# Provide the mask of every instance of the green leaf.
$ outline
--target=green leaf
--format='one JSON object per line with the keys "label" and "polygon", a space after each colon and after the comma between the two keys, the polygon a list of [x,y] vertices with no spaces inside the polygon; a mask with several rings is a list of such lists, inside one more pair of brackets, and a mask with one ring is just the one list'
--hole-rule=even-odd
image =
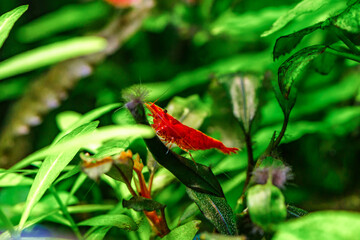
{"label": "green leaf", "polygon": [[[61,172],[66,165],[71,161],[80,148],[77,144],[72,148],[70,148],[66,151],[59,149],[55,151],[45,159],[38,172],[35,178],[30,190],[26,201],[25,208],[20,221],[19,226],[22,230],[34,206],[41,198],[46,191],[51,185]],[[93,122],[79,127],[72,132],[62,138],[58,143],[65,143],[78,136],[84,135],[94,131],[99,123],[97,122]]]}
{"label": "green leaf", "polygon": [[282,63],[278,71],[278,81],[281,92],[286,99],[288,100],[291,89],[299,78],[301,77],[301,73],[303,73],[306,66],[315,58],[324,52],[327,46],[318,45],[305,48],[299,51],[293,55],[283,63]]}
{"label": "green leaf", "polygon": [[130,231],[136,231],[138,228],[138,226],[133,219],[125,215],[117,214],[105,214],[107,215],[102,215],[94,217],[78,223],[79,226],[114,226],[119,228],[122,229]]}
{"label": "green leaf", "polygon": [[229,90],[232,102],[233,108],[233,112],[235,116],[241,124],[245,133],[249,133],[251,125],[256,113],[257,109],[258,102],[256,92],[258,85],[256,77],[252,75],[248,74],[245,75],[242,74],[234,76],[229,82],[229,86],[230,84]]}
{"label": "green leaf", "polygon": [[256,185],[252,187],[248,190],[247,197],[247,204],[250,217],[253,222],[267,231],[271,230],[275,224],[278,224],[286,219],[287,214],[284,197],[279,189],[271,184],[269,181],[266,185]]}
{"label": "green leaf", "polygon": [[[147,146],[154,157],[161,165],[167,169],[179,179],[184,185],[197,191],[208,193],[217,196],[223,197],[224,195],[220,185],[217,179],[212,172],[210,168],[206,166],[199,163],[194,164],[194,161],[190,160],[179,155],[175,153],[166,147],[156,135],[152,138],[148,139],[144,139]],[[144,108],[141,102],[135,100],[127,103],[127,107],[133,115],[134,119],[136,120],[139,125],[149,125],[148,121],[147,121]]]}
{"label": "green leaf", "polygon": [[245,240],[248,238],[245,236],[229,236],[218,234],[213,233],[209,233],[205,232],[200,234],[199,239],[204,240]]}
{"label": "green leaf", "polygon": [[81,117],[82,115],[76,112],[72,111],[65,111],[56,115],[56,121],[58,128],[62,131],[64,131],[72,125],[81,119]]}
{"label": "green leaf", "polygon": [[360,213],[341,211],[320,211],[318,212],[310,213],[303,217],[295,219],[279,225],[276,230],[277,230],[273,239],[276,240],[304,240],[302,239],[312,240],[327,239],[327,240],[350,239],[359,239],[360,233]]}
{"label": "green leaf", "polygon": [[17,55],[1,62],[0,63],[0,80],[6,78],[23,73],[28,72],[32,70],[50,65],[65,60],[98,52],[102,50],[106,47],[107,43],[105,39],[99,37],[91,36],[87,36],[85,37],[78,37],[54,43],[31,50]]}
{"label": "green leaf", "polygon": [[123,200],[122,204],[124,208],[127,208],[132,209],[136,211],[151,211],[164,209],[167,206],[154,200],[146,198],[140,196],[136,196],[134,197],[133,197],[129,200]]}
{"label": "green leaf", "polygon": [[271,29],[262,33],[261,37],[265,37],[281,29],[287,25],[290,22],[301,15],[316,11],[322,7],[327,4],[329,4],[329,0],[320,0],[316,1],[310,0],[302,0],[301,2],[297,4],[294,8],[290,10],[285,14],[278,18],[274,24],[273,24]]}
{"label": "green leaf", "polygon": [[28,5],[22,5],[0,16],[0,48],[2,47],[4,42],[8,36],[12,28],[15,23],[28,8]]}
{"label": "green leaf", "polygon": [[201,221],[197,220],[192,220],[194,221],[189,222],[174,229],[168,234],[166,236],[161,239],[163,240],[189,240],[194,238],[199,228],[198,227]]}
{"label": "green leaf", "polygon": [[67,5],[51,13],[42,16],[21,27],[17,32],[17,38],[19,41],[27,43],[37,41],[43,39],[49,38],[49,37],[62,32],[84,27],[93,22],[95,22],[108,15],[110,9],[108,5],[100,1],[95,1],[93,2]]}
{"label": "green leaf", "polygon": [[358,1],[351,6],[346,9],[343,13],[339,14],[339,16],[334,19],[334,24],[335,26],[352,33],[359,33],[360,31],[360,5]]}
{"label": "green leaf", "polygon": [[324,23],[323,21],[312,26],[303,29],[291,34],[283,36],[277,39],[273,50],[273,57],[274,61],[282,55],[284,55],[291,52],[300,42],[305,36],[313,32],[318,29],[323,29],[329,22]]}
{"label": "green leaf", "polygon": [[187,188],[187,192],[190,198],[196,203],[200,210],[203,214],[214,226],[220,233],[228,235],[236,235],[237,231],[234,214],[232,210],[226,201],[225,197],[219,197],[211,195],[204,193],[197,192],[191,189]]}
{"label": "green leaf", "polygon": [[104,239],[106,234],[107,234],[107,232],[112,228],[110,227],[102,227],[100,228],[99,228],[95,230],[87,237],[86,236],[86,240],[95,240]]}
{"label": "green leaf", "polygon": [[179,224],[184,222],[195,216],[199,213],[200,213],[199,209],[195,203],[191,203],[182,213],[180,217],[178,222]]}
{"label": "green leaf", "polygon": [[17,173],[8,173],[4,172],[6,173],[0,173],[0,187],[4,187],[21,186],[27,186],[32,184],[33,183],[33,179],[29,178]]}
{"label": "green leaf", "polygon": [[291,205],[287,205],[287,212],[289,217],[297,218],[302,217],[308,214],[308,212],[304,210],[297,207]]}

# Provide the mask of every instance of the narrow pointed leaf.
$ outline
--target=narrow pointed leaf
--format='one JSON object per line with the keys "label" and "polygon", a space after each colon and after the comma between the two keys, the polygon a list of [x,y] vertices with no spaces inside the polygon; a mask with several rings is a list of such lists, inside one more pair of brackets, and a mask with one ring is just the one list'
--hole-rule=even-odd
{"label": "narrow pointed leaf", "polygon": [[[32,209],[35,205],[41,198],[46,191],[51,185],[61,172],[73,158],[78,151],[80,147],[76,145],[71,149],[66,150],[68,151],[61,151],[55,152],[51,155],[46,158],[40,168],[35,178],[27,198],[24,211],[19,224],[19,228],[23,229]],[[66,142],[76,137],[92,132],[97,128],[98,122],[92,122],[79,127],[69,134],[64,136],[58,143]]]}
{"label": "narrow pointed leaf", "polygon": [[31,50],[20,54],[0,62],[0,80],[16,75],[27,72],[42,67],[48,66],[52,64],[72,58],[86,55],[98,52],[104,49],[107,43],[105,39],[99,37],[91,36],[87,36],[85,37],[79,37],[58,42],[54,43]]}
{"label": "narrow pointed leaf", "polygon": [[15,23],[28,8],[28,5],[22,5],[0,16],[0,49],[8,36],[12,28]]}
{"label": "narrow pointed leaf", "polygon": [[197,192],[191,189],[187,188],[187,192],[190,198],[196,203],[200,210],[203,214],[214,226],[221,234],[232,235],[236,235],[237,231],[235,219],[233,212],[231,208],[226,201],[225,197],[219,197],[211,195],[204,193]]}

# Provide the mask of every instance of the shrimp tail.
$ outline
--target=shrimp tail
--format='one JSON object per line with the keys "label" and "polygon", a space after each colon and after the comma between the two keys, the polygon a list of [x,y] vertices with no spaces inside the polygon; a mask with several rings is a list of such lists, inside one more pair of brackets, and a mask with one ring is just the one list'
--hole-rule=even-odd
{"label": "shrimp tail", "polygon": [[218,149],[225,154],[237,153],[236,152],[240,150],[237,148],[229,148],[225,146],[223,146],[220,148]]}

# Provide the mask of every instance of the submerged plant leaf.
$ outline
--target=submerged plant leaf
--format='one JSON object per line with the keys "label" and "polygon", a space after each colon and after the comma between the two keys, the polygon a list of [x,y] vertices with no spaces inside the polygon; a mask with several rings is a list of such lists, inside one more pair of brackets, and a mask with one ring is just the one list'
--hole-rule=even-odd
{"label": "submerged plant leaf", "polygon": [[123,200],[122,204],[124,208],[127,208],[132,209],[136,211],[151,211],[164,209],[167,206],[154,200],[146,198],[140,196],[136,196],[134,197],[133,197],[129,200]]}
{"label": "submerged plant leaf", "polygon": [[0,80],[6,78],[33,70],[41,67],[48,66],[52,64],[72,58],[86,55],[98,52],[102,50],[106,47],[107,43],[105,39],[99,37],[91,36],[87,36],[85,37],[78,37],[54,43],[21,53],[17,55],[0,62]]}
{"label": "submerged plant leaf", "polygon": [[295,240],[300,240],[305,239],[312,240],[325,239],[329,240],[348,239],[359,239],[360,233],[360,213],[341,211],[320,211],[311,213],[303,217],[292,220],[281,224],[276,228],[276,232],[273,239],[276,240],[286,240],[290,239]]}
{"label": "submerged plant leaf", "polygon": [[12,28],[15,23],[28,8],[28,5],[22,5],[0,16],[0,49],[8,36]]}
{"label": "submerged plant leaf", "polygon": [[138,228],[138,226],[133,219],[126,215],[120,214],[105,214],[107,215],[102,215],[94,217],[78,223],[79,226],[114,226],[119,228],[122,229],[130,231],[136,231]]}
{"label": "submerged plant leaf", "polygon": [[126,152],[122,152],[118,155],[113,157],[113,165],[110,170],[110,171],[106,173],[107,175],[116,180],[124,182],[131,182],[131,181],[133,174],[133,170],[134,162],[132,158],[132,153],[128,151]]}
{"label": "submerged plant leaf", "polygon": [[312,0],[303,0],[300,2],[293,8],[276,20],[276,22],[271,26],[273,27],[269,30],[264,32],[261,36],[261,37],[265,37],[281,29],[287,25],[290,22],[296,18],[304,14],[316,11],[322,7],[323,6],[329,3],[330,0],[320,0],[316,1]]}
{"label": "submerged plant leaf", "polygon": [[290,92],[292,88],[296,82],[300,77],[306,66],[315,58],[324,52],[327,47],[320,45],[316,45],[309,47],[305,48],[299,51],[293,55],[283,63],[280,65],[278,72],[278,81],[281,92],[286,99],[288,99]]}
{"label": "submerged plant leaf", "polygon": [[194,221],[189,222],[174,229],[168,234],[161,239],[166,240],[177,240],[194,239],[194,238],[196,234],[199,229],[198,225],[199,225],[201,221],[197,220],[192,220]]}
{"label": "submerged plant leaf", "polygon": [[230,93],[232,101],[233,108],[233,112],[235,116],[241,123],[245,132],[248,133],[250,132],[250,128],[256,112],[258,103],[256,94],[257,86],[257,79],[253,76],[249,74],[244,75],[240,74],[232,78],[231,82]]}
{"label": "submerged plant leaf", "polygon": [[269,182],[264,185],[259,184],[252,187],[248,190],[247,197],[247,204],[251,220],[256,224],[261,227],[266,231],[272,230],[273,225],[280,223],[286,219],[287,214],[284,197],[279,189]]}
{"label": "submerged plant leaf", "polygon": [[325,22],[322,22],[315,24],[312,26],[305,28],[294,33],[283,36],[277,39],[273,50],[273,57],[274,61],[282,55],[284,55],[291,52],[300,42],[305,36],[313,32],[318,29],[322,29],[330,23],[329,21]]}
{"label": "submerged plant leaf", "polygon": [[360,5],[359,1],[357,1],[350,6],[342,13],[336,18],[334,20],[334,24],[335,26],[352,33],[359,33],[360,31]]}
{"label": "submerged plant leaf", "polygon": [[[20,221],[19,225],[19,229],[23,229],[32,209],[35,205],[41,198],[46,191],[51,185],[65,167],[73,158],[80,149],[80,145],[76,145],[71,148],[67,149],[66,151],[59,149],[57,151],[53,151],[44,161],[39,170],[36,176],[32,185],[26,201],[25,208]],[[99,122],[92,122],[77,128],[67,135],[64,136],[57,144],[65,143],[79,136],[85,135],[95,130]],[[53,147],[57,146],[55,144]]]}
{"label": "submerged plant leaf", "polygon": [[307,211],[297,207],[291,205],[287,205],[287,212],[289,217],[297,218],[302,217],[308,214],[308,212]]}
{"label": "submerged plant leaf", "polygon": [[214,226],[220,233],[228,235],[236,235],[237,231],[234,214],[231,208],[226,201],[225,197],[219,197],[211,195],[204,193],[197,192],[191,189],[187,188],[187,192],[190,198],[196,203],[200,210],[203,214]]}

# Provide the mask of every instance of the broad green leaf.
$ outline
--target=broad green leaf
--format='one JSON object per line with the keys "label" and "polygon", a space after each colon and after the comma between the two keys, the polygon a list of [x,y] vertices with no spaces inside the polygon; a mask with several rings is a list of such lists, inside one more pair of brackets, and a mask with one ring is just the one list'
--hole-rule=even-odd
{"label": "broad green leaf", "polygon": [[245,133],[249,133],[252,122],[255,116],[257,110],[258,100],[256,95],[257,85],[258,85],[256,77],[252,75],[248,74],[242,75],[244,74],[240,74],[233,77],[230,81],[230,86],[229,90],[233,107],[233,113],[238,120],[241,124]]}
{"label": "broad green leaf", "polygon": [[146,198],[139,196],[135,196],[137,197],[133,197],[129,200],[123,200],[122,204],[124,208],[127,208],[132,209],[136,211],[151,211],[164,209],[166,206],[154,200]]}
{"label": "broad green leaf", "polygon": [[352,33],[359,33],[360,31],[360,5],[359,1],[358,1],[348,8],[342,13],[337,17],[335,18],[334,23],[335,26]]}
{"label": "broad green leaf", "polygon": [[122,229],[130,231],[135,231],[138,229],[138,225],[136,224],[134,220],[126,215],[114,214],[105,214],[107,215],[102,215],[94,217],[78,223],[79,226],[114,226],[119,228]]}
{"label": "broad green leaf", "polygon": [[329,240],[350,239],[359,239],[360,233],[360,213],[341,211],[320,211],[318,212],[310,213],[303,217],[288,221],[279,225],[273,238],[275,240],[304,240],[302,239],[313,240],[325,239]]}
{"label": "broad green leaf", "polygon": [[107,43],[105,39],[99,37],[91,36],[87,36],[85,37],[78,37],[54,43],[44,46],[39,47],[35,49],[22,53],[0,62],[0,80],[6,78],[19,74],[31,71],[32,70],[50,65],[65,60],[98,52],[104,49]]}
{"label": "broad green leaf", "polygon": [[196,203],[200,210],[203,214],[214,226],[221,234],[232,235],[237,235],[237,230],[235,221],[235,217],[232,210],[226,201],[225,197],[219,197],[211,195],[204,193],[197,192],[191,189],[187,188],[187,192],[190,198]]}
{"label": "broad green leaf", "polygon": [[287,214],[284,197],[279,189],[271,184],[269,181],[266,185],[256,185],[250,188],[247,193],[247,204],[250,217],[253,222],[257,225],[261,227],[266,231],[268,231],[272,229],[274,225],[280,223],[286,219]]}
{"label": "broad green leaf", "polygon": [[[34,206],[41,198],[46,191],[51,185],[61,172],[64,167],[69,163],[80,149],[80,145],[76,145],[65,151],[61,149],[54,151],[45,159],[38,172],[36,176],[32,185],[26,201],[25,208],[20,221],[19,226],[22,230]],[[93,122],[81,126],[62,138],[58,143],[66,143],[75,137],[85,135],[95,130],[99,122]]]}
{"label": "broad green leaf", "polygon": [[316,11],[327,4],[329,4],[330,0],[320,0],[316,1],[310,0],[303,0],[299,3],[293,8],[276,20],[276,22],[272,25],[271,29],[262,33],[261,37],[265,37],[281,29],[294,19],[304,14],[310,13],[311,12]]}
{"label": "broad green leaf", "polygon": [[299,51],[293,55],[283,63],[282,63],[278,71],[278,81],[281,92],[286,99],[288,100],[291,89],[293,86],[301,76],[304,71],[305,67],[315,58],[324,52],[326,48],[326,46],[319,45],[315,45],[310,47],[305,48]]}
{"label": "broad green leaf", "polygon": [[164,237],[161,239],[166,240],[187,240],[194,239],[195,236],[198,230],[199,230],[198,225],[199,225],[201,221],[197,220],[192,220],[194,221],[189,222],[174,229],[168,234]]}
{"label": "broad green leaf", "polygon": [[4,187],[19,186],[27,186],[32,184],[33,183],[33,179],[29,178],[17,173],[0,173],[0,187]]}
{"label": "broad green leaf", "polygon": [[62,112],[56,115],[56,121],[58,128],[62,131],[64,131],[79,120],[79,118],[80,120],[82,115],[76,112],[72,111],[64,111],[66,112]]}
{"label": "broad green leaf", "polygon": [[8,36],[12,28],[15,23],[28,8],[28,5],[22,5],[0,16],[0,48],[2,47],[4,42]]}
{"label": "broad green leaf", "polygon": [[190,219],[200,213],[199,209],[195,203],[191,203],[182,213],[179,219],[178,224],[182,223]]}
{"label": "broad green leaf", "polygon": [[291,34],[283,36],[277,39],[273,50],[273,57],[274,61],[282,55],[284,55],[291,52],[300,42],[305,36],[315,31],[315,30],[324,28],[329,22],[324,23],[323,21],[312,26],[303,29]]}
{"label": "broad green leaf", "polygon": [[109,14],[109,6],[101,1],[94,1],[88,3],[67,5],[51,13],[42,16],[21,27],[17,32],[17,38],[19,41],[27,43],[36,41],[47,38],[51,36],[62,32],[84,27],[93,22],[95,22]]}

